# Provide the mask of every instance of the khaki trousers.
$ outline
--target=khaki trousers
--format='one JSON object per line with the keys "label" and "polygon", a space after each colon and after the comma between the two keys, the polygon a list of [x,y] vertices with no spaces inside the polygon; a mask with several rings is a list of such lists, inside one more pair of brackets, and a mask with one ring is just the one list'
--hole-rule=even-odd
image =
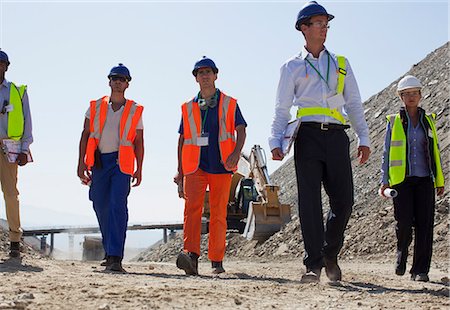
{"label": "khaki trousers", "polygon": [[17,189],[17,179],[18,165],[14,163],[9,163],[4,154],[0,154],[0,177],[1,187],[4,197],[6,209],[7,223],[8,221],[9,229],[10,241],[15,242],[19,242],[21,238],[22,234],[22,230],[20,226],[19,203],[18,197],[19,193]]}

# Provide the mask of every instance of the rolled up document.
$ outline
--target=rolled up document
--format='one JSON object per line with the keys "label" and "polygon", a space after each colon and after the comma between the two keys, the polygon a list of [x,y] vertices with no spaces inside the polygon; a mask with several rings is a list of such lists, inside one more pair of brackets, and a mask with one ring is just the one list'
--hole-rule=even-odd
{"label": "rolled up document", "polygon": [[398,195],[398,192],[394,189],[390,188],[386,188],[383,192],[383,194],[382,194],[380,189],[379,191],[379,195],[382,196],[384,195],[385,197],[394,198]]}

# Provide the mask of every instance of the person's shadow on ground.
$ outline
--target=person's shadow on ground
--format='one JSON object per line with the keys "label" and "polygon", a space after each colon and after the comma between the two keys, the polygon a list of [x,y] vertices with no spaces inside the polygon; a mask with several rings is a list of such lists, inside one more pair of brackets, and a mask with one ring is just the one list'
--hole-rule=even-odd
{"label": "person's shadow on ground", "polygon": [[417,289],[399,288],[391,288],[371,283],[365,282],[330,282],[329,285],[339,290],[352,291],[360,292],[364,291],[370,294],[380,294],[396,292],[400,293],[419,294],[426,294],[439,297],[449,297],[450,293],[449,291],[448,284],[441,282],[429,282],[431,283],[446,286],[438,289],[426,288]]}
{"label": "person's shadow on ground", "polygon": [[26,264],[23,264],[22,260],[22,256],[18,258],[9,258],[0,260],[0,272],[9,273],[13,273],[18,271],[31,272],[42,272],[43,268]]}

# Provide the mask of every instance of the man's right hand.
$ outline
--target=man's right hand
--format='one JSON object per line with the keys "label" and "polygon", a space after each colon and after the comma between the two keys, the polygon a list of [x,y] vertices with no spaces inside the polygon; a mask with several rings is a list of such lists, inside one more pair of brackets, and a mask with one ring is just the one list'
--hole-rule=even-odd
{"label": "man's right hand", "polygon": [[183,175],[183,174],[179,172],[175,175],[174,180],[174,181],[178,186],[178,192],[179,198],[185,198],[184,193]]}
{"label": "man's right hand", "polygon": [[275,160],[281,160],[279,161],[283,160],[284,156],[283,152],[282,152],[281,148],[276,148],[271,151],[272,153],[272,159]]}
{"label": "man's right hand", "polygon": [[80,178],[83,183],[88,184],[88,183],[91,179],[91,174],[86,165],[84,162],[80,162],[78,165],[77,173],[79,178]]}

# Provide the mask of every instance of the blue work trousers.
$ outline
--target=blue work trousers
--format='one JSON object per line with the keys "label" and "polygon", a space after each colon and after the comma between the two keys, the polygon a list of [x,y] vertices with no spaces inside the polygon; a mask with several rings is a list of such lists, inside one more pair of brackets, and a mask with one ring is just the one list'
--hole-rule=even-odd
{"label": "blue work trousers", "polygon": [[100,228],[102,236],[104,249],[108,256],[116,256],[123,257],[128,219],[127,199],[130,192],[130,175],[121,173],[118,162],[118,151],[113,153],[101,154],[101,160],[102,168],[92,168],[92,182],[89,193],[89,197],[93,204]]}

